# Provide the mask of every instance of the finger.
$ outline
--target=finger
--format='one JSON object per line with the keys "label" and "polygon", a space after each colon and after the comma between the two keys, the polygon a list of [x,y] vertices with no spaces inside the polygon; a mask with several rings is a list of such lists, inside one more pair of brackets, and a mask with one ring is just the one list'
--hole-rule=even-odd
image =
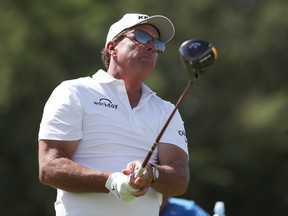
{"label": "finger", "polygon": [[129,175],[133,173],[134,171],[133,165],[134,164],[128,163],[125,169],[122,170],[122,173],[126,175]]}
{"label": "finger", "polygon": [[125,168],[127,169],[123,169],[122,172],[123,174],[128,175],[132,174],[133,172],[133,170],[129,169]]}
{"label": "finger", "polygon": [[138,190],[139,191],[131,192],[132,196],[133,195],[137,197],[138,197],[142,196],[146,194],[149,188],[150,187],[145,187]]}

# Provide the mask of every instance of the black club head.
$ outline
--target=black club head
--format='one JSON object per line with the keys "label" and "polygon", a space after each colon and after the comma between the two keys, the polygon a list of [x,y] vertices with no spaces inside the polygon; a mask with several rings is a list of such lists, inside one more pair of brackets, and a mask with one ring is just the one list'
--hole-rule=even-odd
{"label": "black club head", "polygon": [[195,80],[199,78],[200,74],[201,74],[205,71],[208,66],[214,63],[217,58],[217,52],[214,46],[206,41],[202,40],[195,39],[191,39],[186,41],[182,43],[179,49],[180,56],[182,61],[192,80]]}

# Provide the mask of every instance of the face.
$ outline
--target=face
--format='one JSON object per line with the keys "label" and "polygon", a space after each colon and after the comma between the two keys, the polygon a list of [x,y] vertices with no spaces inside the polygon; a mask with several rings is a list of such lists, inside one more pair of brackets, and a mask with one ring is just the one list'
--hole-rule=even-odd
{"label": "face", "polygon": [[118,65],[128,71],[133,71],[134,74],[138,72],[137,76],[142,76],[144,80],[153,70],[156,64],[158,53],[156,49],[155,43],[151,39],[147,44],[143,44],[135,40],[135,36],[133,30],[140,30],[146,32],[154,38],[159,38],[159,35],[157,29],[151,25],[145,24],[136,26],[129,31],[125,35],[123,39],[115,46],[115,59]]}

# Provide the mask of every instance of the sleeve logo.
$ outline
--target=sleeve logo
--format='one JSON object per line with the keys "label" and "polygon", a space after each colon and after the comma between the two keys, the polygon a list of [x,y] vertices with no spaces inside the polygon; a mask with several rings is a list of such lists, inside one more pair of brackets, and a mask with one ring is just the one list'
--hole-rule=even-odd
{"label": "sleeve logo", "polygon": [[184,137],[186,144],[188,142],[187,139],[185,130],[179,130],[178,133],[180,136],[184,136]]}

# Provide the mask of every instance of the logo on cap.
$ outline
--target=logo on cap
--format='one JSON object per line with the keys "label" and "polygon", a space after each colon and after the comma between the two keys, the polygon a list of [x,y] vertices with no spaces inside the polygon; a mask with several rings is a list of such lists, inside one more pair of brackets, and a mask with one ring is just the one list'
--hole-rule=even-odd
{"label": "logo on cap", "polygon": [[138,19],[145,19],[149,18],[149,16],[138,15]]}

